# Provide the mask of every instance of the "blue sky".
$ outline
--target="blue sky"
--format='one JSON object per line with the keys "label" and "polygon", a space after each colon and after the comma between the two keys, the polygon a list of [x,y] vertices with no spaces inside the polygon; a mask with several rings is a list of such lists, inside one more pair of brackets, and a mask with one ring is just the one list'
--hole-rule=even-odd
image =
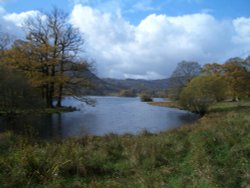
{"label": "blue sky", "polygon": [[45,10],[47,11],[51,9],[51,7],[56,6],[68,12],[71,11],[75,2],[80,2],[80,3],[101,9],[115,9],[120,8],[123,14],[129,21],[133,23],[137,23],[149,14],[154,13],[161,14],[165,14],[171,16],[178,16],[186,14],[191,14],[201,12],[207,12],[219,19],[232,19],[238,17],[250,17],[250,0],[81,0],[76,1],[72,0],[7,0],[1,0],[4,2],[2,4],[6,11],[18,13],[27,11],[32,10]]}
{"label": "blue sky", "polygon": [[37,14],[39,10],[48,11],[55,6],[69,13],[69,17],[68,21],[82,33],[85,40],[83,57],[95,62],[96,72],[100,77],[130,78],[156,79],[169,77],[179,61],[183,60],[192,61],[196,61],[202,64],[215,62],[222,63],[229,58],[234,57],[240,57],[245,58],[250,55],[250,0],[0,0],[0,29],[18,36],[23,36],[21,25],[24,20]]}

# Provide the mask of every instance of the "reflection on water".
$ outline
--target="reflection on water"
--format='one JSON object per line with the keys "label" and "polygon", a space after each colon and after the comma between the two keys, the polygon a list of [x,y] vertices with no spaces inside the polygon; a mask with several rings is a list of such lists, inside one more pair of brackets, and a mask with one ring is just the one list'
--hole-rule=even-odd
{"label": "reflection on water", "polygon": [[[90,135],[103,135],[111,133],[120,134],[130,133],[133,134],[137,134],[145,130],[154,133],[169,130],[167,129],[178,127],[184,124],[191,123],[197,120],[198,116],[188,112],[171,108],[157,107],[146,104],[148,103],[143,103],[137,98],[109,97],[94,97],[97,102],[96,106],[94,107],[83,105],[82,103],[71,98],[67,98],[63,101],[64,105],[75,106],[80,109],[80,111],[58,114],[53,114],[19,117],[14,118],[16,119],[0,119],[0,131],[3,131],[7,129],[11,129],[17,131],[27,133],[36,132],[38,137],[47,138],[63,138],[75,136]],[[161,99],[157,99],[159,102]]]}

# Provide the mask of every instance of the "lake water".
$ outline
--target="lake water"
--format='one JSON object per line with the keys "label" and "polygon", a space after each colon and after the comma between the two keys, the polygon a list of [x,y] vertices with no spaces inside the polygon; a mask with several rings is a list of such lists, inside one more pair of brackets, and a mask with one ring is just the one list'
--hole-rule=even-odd
{"label": "lake water", "polygon": [[[119,134],[138,134],[146,130],[147,132],[156,133],[168,130],[169,129],[178,127],[184,124],[192,123],[198,119],[198,116],[192,113],[186,111],[170,108],[152,106],[146,103],[141,102],[139,98],[111,97],[92,97],[97,101],[95,107],[88,106],[72,98],[65,98],[62,105],[75,106],[81,110],[79,111],[58,114],[30,116],[17,118],[11,122],[5,119],[0,119],[0,131],[4,131],[8,129],[14,129],[14,130],[33,134],[34,132],[37,136],[48,139],[53,138],[62,138],[89,135],[104,135],[112,133]],[[155,101],[160,101],[163,99],[155,99]]]}

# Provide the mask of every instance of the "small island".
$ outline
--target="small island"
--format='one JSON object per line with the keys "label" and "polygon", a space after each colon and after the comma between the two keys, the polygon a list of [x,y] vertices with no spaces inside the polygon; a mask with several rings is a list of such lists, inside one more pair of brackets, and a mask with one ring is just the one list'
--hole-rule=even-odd
{"label": "small island", "polygon": [[140,95],[140,100],[143,102],[152,102],[153,100],[152,96],[150,94],[144,93]]}

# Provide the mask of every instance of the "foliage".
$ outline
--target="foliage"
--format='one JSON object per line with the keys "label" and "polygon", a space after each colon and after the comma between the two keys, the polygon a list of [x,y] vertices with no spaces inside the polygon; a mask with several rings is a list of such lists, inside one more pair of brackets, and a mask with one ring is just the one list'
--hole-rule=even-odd
{"label": "foliage", "polygon": [[202,115],[206,113],[210,105],[218,101],[219,101],[223,100],[226,96],[227,88],[227,84],[222,78],[213,76],[200,76],[195,78],[194,78],[181,93],[180,97],[180,101],[181,105],[185,107],[187,109],[197,113],[202,114]]}
{"label": "foliage", "polygon": [[148,93],[143,93],[141,94],[140,95],[140,100],[143,102],[152,102],[153,101],[152,97],[153,96]]}
{"label": "foliage", "polygon": [[250,147],[249,142],[250,123],[249,108],[239,109],[216,113],[211,113],[205,116],[192,126],[187,126],[167,132],[155,135],[146,132],[137,136],[128,135],[120,136],[111,134],[103,137],[88,136],[83,138],[73,139],[68,139],[60,141],[40,141],[18,135],[6,133],[0,135],[0,181],[1,187],[193,187],[205,187],[209,188],[218,187],[247,187],[250,183],[249,175],[250,173],[250,162],[249,155]]}
{"label": "foliage", "polygon": [[220,77],[226,81],[228,81],[227,82],[229,86],[229,92],[230,90],[229,96],[233,96],[233,100],[239,100],[239,96],[240,97],[250,96],[250,76],[249,61],[249,57],[244,60],[239,58],[232,58],[228,60],[223,64],[222,65],[214,63],[215,64],[209,64],[205,65],[203,71],[207,74],[215,76]]}
{"label": "foliage", "polygon": [[42,103],[39,99],[37,94],[35,90],[30,85],[28,82],[21,73],[10,69],[0,64],[0,110],[9,113],[15,112],[17,110],[22,108],[24,108],[22,109],[42,107]]}
{"label": "foliage", "polygon": [[234,59],[230,59],[232,60],[228,60],[223,66],[223,70],[225,71],[224,76],[225,78],[228,82],[230,86],[231,94],[234,98],[244,96],[250,93],[250,71],[247,71],[243,64],[244,61],[238,61]]}
{"label": "foliage", "polygon": [[122,90],[119,92],[119,96],[128,97],[136,97],[136,91],[132,89],[127,89],[129,90]]}
{"label": "foliage", "polygon": [[172,74],[169,80],[169,84],[168,95],[169,98],[177,100],[180,96],[180,94],[182,90],[194,77],[199,75],[201,72],[201,67],[197,62],[193,62],[183,61],[179,63],[178,64],[176,68]]}
{"label": "foliage", "polygon": [[6,49],[7,49],[10,44],[12,40],[10,35],[1,31],[0,32],[0,60],[2,60],[2,58]]}
{"label": "foliage", "polygon": [[90,66],[85,60],[79,60],[78,53],[79,53],[84,42],[78,30],[73,28],[67,21],[68,18],[66,14],[55,7],[50,13],[45,13],[36,17],[27,19],[24,25],[24,29],[26,32],[26,40],[16,40],[12,48],[8,52],[8,62],[11,62],[12,66],[22,71],[25,75],[35,87],[40,88],[41,95],[46,101],[47,107],[53,107],[53,100],[57,99],[57,107],[61,106],[62,97],[67,94],[73,95],[78,97],[84,93],[78,87],[90,87],[90,83],[88,79],[82,75],[83,72],[89,70]]}

